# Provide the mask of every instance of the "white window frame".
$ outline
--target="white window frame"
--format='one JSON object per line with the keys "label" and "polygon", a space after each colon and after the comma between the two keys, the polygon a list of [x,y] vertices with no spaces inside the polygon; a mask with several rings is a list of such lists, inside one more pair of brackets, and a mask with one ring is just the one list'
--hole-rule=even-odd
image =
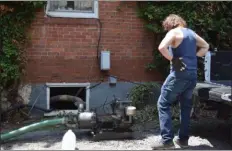
{"label": "white window frame", "polygon": [[[47,88],[46,89],[46,98],[47,96],[46,101],[48,111],[50,108],[50,88],[54,87],[58,88],[56,87],[85,87],[86,89],[86,100],[84,100],[86,105],[84,110],[86,111],[90,111],[90,83],[46,83]],[[61,113],[74,113],[74,114],[78,112],[77,110],[59,110],[55,111],[52,111],[48,113],[43,114],[46,116],[50,116],[59,115]]]}
{"label": "white window frame", "polygon": [[94,13],[81,13],[77,12],[79,13],[75,12],[61,12],[49,11],[50,4],[50,0],[47,1],[46,11],[46,15],[51,17],[55,17],[70,18],[94,18],[98,19],[99,17],[99,5],[98,0],[94,0]]}

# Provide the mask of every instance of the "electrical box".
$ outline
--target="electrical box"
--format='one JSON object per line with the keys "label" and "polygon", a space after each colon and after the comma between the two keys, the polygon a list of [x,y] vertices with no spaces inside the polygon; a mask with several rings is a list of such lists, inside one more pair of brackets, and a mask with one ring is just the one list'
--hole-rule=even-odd
{"label": "electrical box", "polygon": [[109,76],[109,84],[114,85],[117,83],[117,78],[115,77]]}
{"label": "electrical box", "polygon": [[101,58],[100,64],[101,70],[109,70],[110,68],[110,51],[101,51],[101,56],[100,60]]}

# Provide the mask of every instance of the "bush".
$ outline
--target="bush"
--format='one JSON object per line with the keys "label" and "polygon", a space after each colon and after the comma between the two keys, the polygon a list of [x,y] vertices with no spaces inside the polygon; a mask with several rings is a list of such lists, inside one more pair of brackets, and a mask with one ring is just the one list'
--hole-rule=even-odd
{"label": "bush", "polygon": [[130,92],[129,96],[130,100],[132,100],[133,105],[138,109],[143,109],[146,105],[151,104],[155,104],[158,99],[158,97],[160,93],[160,84],[156,83],[147,83],[143,84],[134,86]]}
{"label": "bush", "polygon": [[146,105],[144,108],[137,111],[134,120],[135,118],[136,123],[143,123],[152,121],[156,121],[158,118],[157,106],[155,105]]}
{"label": "bush", "polygon": [[[158,46],[165,34],[162,28],[162,22],[166,16],[173,13],[177,14],[181,16],[186,20],[188,27],[194,30],[205,39],[209,42],[211,50],[216,47],[220,51],[221,49],[226,50],[230,50],[232,47],[232,12],[231,10],[232,6],[232,2],[228,1],[215,2],[215,1],[202,2],[190,1],[173,2],[169,1],[153,1],[155,2],[149,1],[151,2],[138,2],[139,6],[138,12],[138,16],[145,20],[145,27],[154,34],[155,38],[154,43],[155,43],[154,54],[154,61],[147,65],[147,68],[151,69],[155,69],[161,72],[165,77],[168,73],[168,69],[169,63],[157,50]],[[203,78],[203,65],[199,69],[199,79],[202,80]]]}
{"label": "bush", "polygon": [[[146,83],[142,85],[137,85],[133,88],[132,89],[129,96],[132,101],[133,105],[137,108],[137,112],[135,118],[136,122],[139,123],[143,123],[151,121],[155,121],[158,120],[158,116],[157,103],[161,88],[161,84],[153,82],[149,83]],[[171,107],[172,117],[174,119],[180,120],[179,119],[179,115],[180,111],[179,104],[178,102]]]}
{"label": "bush", "polygon": [[1,48],[0,53],[0,90],[8,88],[16,84],[20,79],[21,75],[23,72],[24,66],[26,59],[24,55],[24,48],[27,41],[28,40],[26,32],[34,18],[37,8],[41,8],[45,2],[25,2],[21,1],[15,2],[10,2],[4,1],[0,3],[0,26],[3,27],[0,31],[0,38],[1,36],[0,43],[1,43],[0,48]]}

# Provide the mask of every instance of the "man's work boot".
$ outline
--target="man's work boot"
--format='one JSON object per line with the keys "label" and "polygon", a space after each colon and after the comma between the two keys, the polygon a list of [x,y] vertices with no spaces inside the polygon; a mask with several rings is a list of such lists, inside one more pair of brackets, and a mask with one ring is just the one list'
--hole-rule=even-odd
{"label": "man's work boot", "polygon": [[181,148],[185,148],[188,147],[188,140],[181,140],[177,138],[174,138],[173,140],[174,144],[175,144],[181,147]]}
{"label": "man's work boot", "polygon": [[175,147],[174,143],[172,142],[174,141],[167,142],[169,143],[163,143],[161,140],[156,142],[151,146],[152,150],[155,150],[164,149],[162,150],[167,149],[174,149]]}

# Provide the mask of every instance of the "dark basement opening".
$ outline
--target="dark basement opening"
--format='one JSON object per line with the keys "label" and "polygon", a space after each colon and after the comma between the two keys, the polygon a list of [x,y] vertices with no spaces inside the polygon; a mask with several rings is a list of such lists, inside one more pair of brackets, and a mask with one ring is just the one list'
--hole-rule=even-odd
{"label": "dark basement opening", "polygon": [[[54,96],[61,95],[67,95],[76,96],[76,94],[77,94],[79,90],[80,92],[77,97],[80,97],[85,103],[86,99],[86,88],[84,87],[50,87],[50,98]],[[72,102],[64,100],[60,100],[62,101],[50,102],[50,109],[61,110],[76,110],[77,108]]]}

